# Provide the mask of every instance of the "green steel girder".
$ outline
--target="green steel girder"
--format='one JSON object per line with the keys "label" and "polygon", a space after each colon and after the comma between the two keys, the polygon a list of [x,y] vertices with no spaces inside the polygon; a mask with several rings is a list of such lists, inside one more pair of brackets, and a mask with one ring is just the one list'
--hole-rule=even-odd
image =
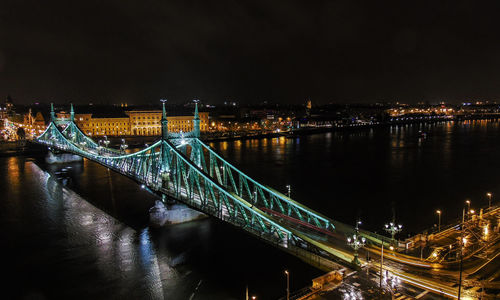
{"label": "green steel girder", "polygon": [[[283,194],[269,187],[263,185],[254,180],[244,173],[232,165],[215,152],[212,148],[198,139],[192,139],[195,141],[190,141],[190,145],[196,145],[207,151],[210,163],[208,172],[217,182],[225,187],[239,196],[256,205],[272,210],[276,208],[278,212],[308,223],[317,227],[331,230],[335,228],[332,220],[295,201]],[[222,169],[223,176],[220,175],[219,168]],[[238,183],[233,179],[238,177]],[[230,185],[228,185],[227,178],[229,178]],[[252,190],[250,184],[253,188],[253,195]]]}
{"label": "green steel girder", "polygon": [[[193,156],[198,163],[196,164],[172,144],[167,141],[159,141],[148,147],[136,153],[124,155],[116,151],[100,150],[96,143],[88,142],[82,145],[81,141],[86,141],[85,135],[70,124],[63,133],[52,122],[46,130],[34,141],[54,148],[79,155],[96,162],[145,184],[151,189],[168,195],[175,196],[181,201],[210,215],[216,216],[236,226],[241,227],[271,241],[293,241],[297,239],[292,232],[276,222],[269,216],[237,195],[228,191],[203,171],[202,152],[200,151]],[[165,176],[159,175],[165,171]]]}

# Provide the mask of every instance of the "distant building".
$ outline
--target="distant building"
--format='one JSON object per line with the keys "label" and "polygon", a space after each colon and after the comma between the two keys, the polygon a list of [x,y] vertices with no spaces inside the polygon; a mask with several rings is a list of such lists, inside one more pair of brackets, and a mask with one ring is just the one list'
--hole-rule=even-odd
{"label": "distant building", "polygon": [[[161,124],[160,122],[162,114],[162,110],[135,110],[126,112],[130,117],[130,123],[132,135],[161,135]],[[168,124],[168,132],[188,132],[193,130],[193,115],[184,115],[180,116],[167,116]],[[208,130],[209,118],[208,112],[199,112],[200,124],[200,131],[203,132]]]}
{"label": "distant building", "polygon": [[7,115],[8,116],[13,116],[11,115],[15,114],[15,110],[14,106],[13,101],[10,95],[8,95],[5,104],[5,112]]}
{"label": "distant building", "polygon": [[[86,134],[92,136],[101,136],[105,135],[114,136],[128,135],[143,136],[153,136],[161,134],[161,122],[162,110],[133,110],[119,113],[103,113],[97,114],[93,113],[79,114],[75,114],[75,122],[80,129]],[[193,115],[184,115],[180,116],[167,116],[168,124],[168,130],[171,132],[188,132],[193,130]],[[208,112],[199,112],[200,122],[200,130],[203,132],[208,130],[209,118]],[[65,112],[61,112],[57,114],[57,118],[61,118],[70,119],[70,114]]]}
{"label": "distant building", "polygon": [[312,103],[312,102],[309,98],[306,103],[306,116],[310,117],[309,116],[311,115]]}
{"label": "distant building", "polygon": [[32,109],[30,108],[28,113],[23,115],[23,121],[21,127],[23,127],[27,135],[32,137],[40,134],[44,131],[46,127],[45,120],[41,112],[37,112],[35,116],[33,116]]}

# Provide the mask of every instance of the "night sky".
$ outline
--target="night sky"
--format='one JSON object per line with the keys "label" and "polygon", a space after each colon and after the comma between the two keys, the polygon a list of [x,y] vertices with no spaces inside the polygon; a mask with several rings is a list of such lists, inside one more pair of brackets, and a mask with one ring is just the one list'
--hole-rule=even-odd
{"label": "night sky", "polygon": [[211,104],[228,100],[244,103],[257,103],[265,100],[283,103],[303,103],[308,96],[314,103],[396,101],[405,102],[480,99],[500,100],[500,9],[475,1],[394,1],[279,1],[273,0],[233,1],[124,1],[43,1],[1,0],[0,5],[0,96],[2,100],[10,93],[16,103],[28,103],[36,101],[114,103],[157,103],[161,97],[178,104],[197,97]]}

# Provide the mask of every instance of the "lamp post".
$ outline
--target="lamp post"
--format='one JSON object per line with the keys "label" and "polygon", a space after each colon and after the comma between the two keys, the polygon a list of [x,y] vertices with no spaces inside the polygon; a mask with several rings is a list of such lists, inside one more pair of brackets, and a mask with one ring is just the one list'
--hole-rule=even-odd
{"label": "lamp post", "polygon": [[467,199],[465,202],[467,205],[467,218],[469,215],[471,201]]}
{"label": "lamp post", "polygon": [[489,202],[489,208],[491,208],[492,193],[489,192],[485,195],[487,195]]}
{"label": "lamp post", "polygon": [[363,247],[364,247],[366,240],[364,237],[360,237],[359,232],[359,224],[361,224],[361,220],[356,223],[355,231],[354,235],[352,237],[348,237],[347,240],[348,245],[352,247],[354,250],[354,257],[352,262],[356,265],[360,266],[360,262],[358,258],[358,250]]}
{"label": "lamp post", "polygon": [[458,299],[460,299],[461,295],[462,278],[463,264],[463,253],[464,247],[467,241],[465,237],[464,238],[465,223],[462,223],[460,242],[460,253],[459,272],[459,276],[458,295]]}
{"label": "lamp post", "polygon": [[389,233],[391,234],[391,244],[396,244],[395,235],[401,231],[402,231],[402,224],[396,225],[394,221],[387,224],[385,224],[385,230]]}
{"label": "lamp post", "polygon": [[287,294],[286,299],[289,300],[289,292],[290,294],[289,287],[289,271],[287,270],[285,270],[285,272],[287,279],[287,287],[286,292]]}
{"label": "lamp post", "polygon": [[291,193],[291,186],[289,185],[286,186],[287,190],[287,195],[290,199]]}
{"label": "lamp post", "polygon": [[383,257],[384,243],[382,239],[381,251],[381,255],[380,270],[380,288],[382,291],[382,285],[383,269]]}
{"label": "lamp post", "polygon": [[441,212],[442,214],[441,210],[437,210],[436,212],[438,215],[438,232],[440,232],[441,215]]}

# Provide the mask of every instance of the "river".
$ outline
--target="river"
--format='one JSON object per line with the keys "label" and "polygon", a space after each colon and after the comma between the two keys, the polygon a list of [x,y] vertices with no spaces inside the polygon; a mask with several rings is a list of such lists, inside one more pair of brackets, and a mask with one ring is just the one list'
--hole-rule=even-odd
{"label": "river", "polygon": [[[94,163],[87,161],[57,165],[46,165],[42,155],[29,157],[0,157],[0,193],[0,234],[5,278],[2,292],[9,299],[54,299],[58,298],[87,299],[244,299],[246,286],[257,299],[275,299],[285,295],[286,284],[285,269],[290,270],[291,290],[310,285],[310,280],[321,272],[229,225],[210,219],[159,228],[148,227],[148,210],[154,203],[155,197],[130,180]],[[251,140],[214,142],[209,144],[239,168],[260,181],[286,193],[286,185],[290,185],[293,198],[330,217],[351,224],[360,217],[364,228],[381,233],[383,224],[391,220],[394,210],[397,222],[403,224],[402,238],[430,227],[437,223],[436,209],[442,209],[442,223],[460,217],[465,199],[471,199],[473,209],[487,204],[486,191],[500,196],[500,159],[497,154],[500,149],[500,123],[495,121],[470,121],[384,127],[367,130],[306,135],[295,138],[268,138]],[[422,138],[419,131],[427,132],[427,136]]]}

